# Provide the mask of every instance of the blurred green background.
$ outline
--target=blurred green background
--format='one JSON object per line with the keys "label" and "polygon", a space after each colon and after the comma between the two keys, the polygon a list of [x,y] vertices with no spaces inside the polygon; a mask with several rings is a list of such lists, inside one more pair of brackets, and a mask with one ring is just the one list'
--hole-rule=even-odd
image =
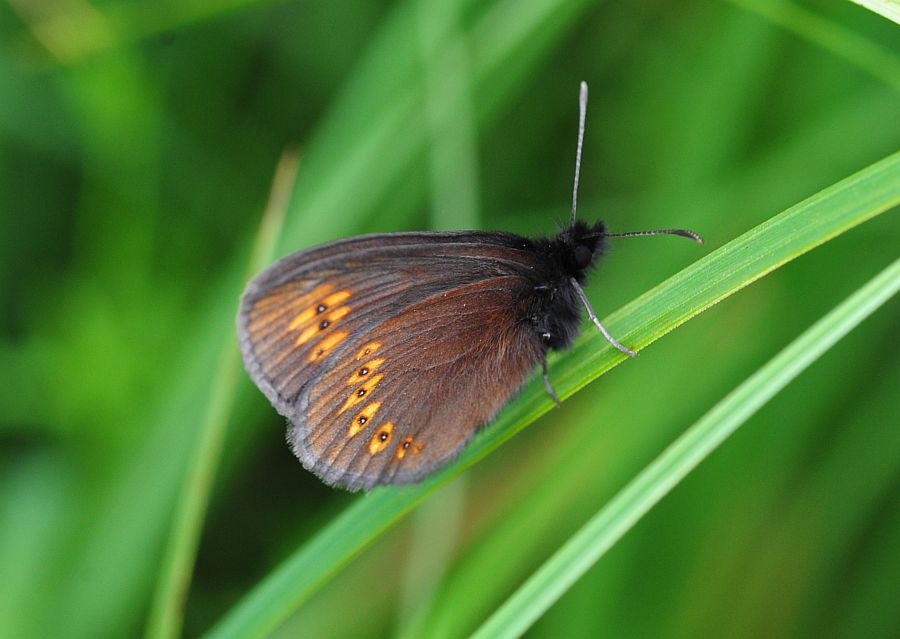
{"label": "blurred green background", "polygon": [[[900,148],[900,27],[849,2],[589,2],[582,0],[265,1],[13,0],[0,6],[0,185],[2,326],[0,360],[0,637],[132,637],[144,632],[180,485],[207,409],[223,351],[234,347],[234,316],[278,159],[287,147],[302,157],[276,254],[362,232],[479,227],[535,234],[554,232],[569,210],[579,80],[591,85],[580,210],[584,219],[604,218],[613,231],[678,226],[699,230],[713,249],[804,198]],[[698,637],[900,637],[900,410],[899,305],[895,299],[791,385],[646,518],[532,628],[528,636]],[[593,384],[438,493],[334,577],[279,630],[278,637],[465,636],[570,534],[682,431],[794,337],[897,257],[900,221],[890,212],[799,259],[697,318]],[[184,635],[201,635],[280,562],[357,497],[328,488],[300,467],[284,442],[284,424],[241,371],[185,614]],[[608,314],[706,252],[686,242],[657,238],[618,242],[591,281],[589,294],[600,315]]]}

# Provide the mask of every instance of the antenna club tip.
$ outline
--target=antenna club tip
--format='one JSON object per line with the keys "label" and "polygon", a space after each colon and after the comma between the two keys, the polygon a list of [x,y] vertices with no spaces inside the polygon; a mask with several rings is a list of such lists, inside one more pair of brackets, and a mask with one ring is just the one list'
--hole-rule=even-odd
{"label": "antenna club tip", "polygon": [[705,239],[696,232],[684,229],[672,229],[670,233],[691,239],[697,243],[702,245],[705,244]]}

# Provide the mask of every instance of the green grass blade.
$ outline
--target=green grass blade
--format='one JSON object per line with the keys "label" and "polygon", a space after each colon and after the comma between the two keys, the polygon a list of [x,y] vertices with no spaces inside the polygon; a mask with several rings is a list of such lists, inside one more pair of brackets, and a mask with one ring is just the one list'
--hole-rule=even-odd
{"label": "green grass blade", "polygon": [[830,20],[798,4],[781,0],[730,0],[735,4],[755,13],[777,25],[825,49],[855,65],[894,89],[900,90],[900,62],[892,52],[860,35],[848,27]]}
{"label": "green grass blade", "polygon": [[[189,586],[214,477],[221,455],[227,423],[232,412],[240,369],[240,359],[236,344],[230,335],[223,346],[205,417],[200,428],[195,452],[188,466],[188,475],[183,485],[162,565],[146,632],[146,637],[161,639],[180,636],[181,632],[185,600]],[[291,190],[295,181],[299,159],[295,152],[286,152],[281,158],[274,177],[270,199],[263,218],[249,264],[249,272],[254,273],[270,262],[285,216]]]}
{"label": "green grass blade", "polygon": [[756,373],[738,387],[689,429],[577,532],[496,611],[473,635],[476,639],[519,637],[657,503],[760,408],[850,331],[900,290],[900,258],[805,332]]}
{"label": "green grass blade", "polygon": [[[633,347],[643,348],[687,320],[787,262],[855,226],[900,203],[900,153],[896,153],[822,191],[760,225],[651,290],[610,317],[606,325]],[[539,381],[534,380],[490,428],[483,430],[455,463],[417,486],[379,489],[359,499],[248,594],[209,634],[213,637],[258,637],[273,629],[345,564],[432,491],[463,471],[546,412],[552,405]],[[602,338],[590,332],[579,340],[573,352],[564,356],[565,367],[554,365],[551,373],[559,395],[565,398],[623,360],[624,356],[610,347]]]}
{"label": "green grass blade", "polygon": [[886,18],[900,25],[900,2],[897,0],[851,0],[855,3],[865,7],[871,11],[877,13]]}
{"label": "green grass blade", "polygon": [[472,96],[475,79],[467,50],[467,37],[461,25],[461,7],[441,0],[421,0],[416,7],[416,21],[418,42],[424,70],[423,94],[428,137],[431,143],[427,145],[430,180],[430,229],[482,228],[479,206],[480,196],[478,182],[479,175],[476,106]]}

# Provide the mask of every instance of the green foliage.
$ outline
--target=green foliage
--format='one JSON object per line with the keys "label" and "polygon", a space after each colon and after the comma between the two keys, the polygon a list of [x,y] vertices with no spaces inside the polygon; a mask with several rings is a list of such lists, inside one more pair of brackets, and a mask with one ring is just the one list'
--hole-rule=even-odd
{"label": "green foliage", "polygon": [[520,636],[569,588],[654,506],[767,402],[850,331],[900,291],[900,258],[866,285],[808,330],[715,406],[639,474],[571,538],[472,635],[480,638]]}
{"label": "green foliage", "polygon": [[[421,0],[341,3],[234,0],[167,3],[110,1],[89,5],[15,2],[4,7],[0,81],[0,197],[3,312],[0,403],[0,637],[171,636],[182,623],[180,588],[190,582],[182,613],[185,636],[228,627],[256,601],[264,618],[244,628],[284,636],[463,636],[473,631],[652,459],[791,341],[896,259],[900,224],[895,212],[849,228],[896,204],[900,52],[894,24],[855,5],[741,0],[728,3],[590,3],[583,0]],[[702,232],[708,251],[668,238],[620,241],[593,278],[588,294],[619,338],[641,347],[774,268],[778,269],[677,329],[594,384],[583,386],[619,361],[592,332],[552,363],[551,378],[568,400],[556,411],[533,382],[451,469],[418,487],[353,496],[330,490],[302,469],[283,443],[283,424],[233,362],[234,314],[278,159],[286,147],[297,147],[302,160],[274,254],[366,231],[479,226],[532,234],[551,232],[567,213],[575,136],[577,85],[583,78],[592,85],[580,209],[586,219],[604,218],[614,231],[682,225]],[[775,397],[563,594],[530,630],[530,636],[897,636],[896,579],[900,566],[898,406],[897,300],[891,300]]]}
{"label": "green foliage", "polygon": [[[900,153],[846,180],[752,230],[643,295],[614,315],[611,325],[633,345],[643,347],[710,306],[783,264],[841,232],[900,203]],[[489,429],[483,431],[452,466],[412,488],[382,487],[359,501],[284,564],[226,619],[213,635],[224,637],[260,636],[274,626],[360,550],[428,494],[521,430],[553,405],[541,383],[534,382]],[[643,490],[623,501],[628,505],[638,501],[647,511],[652,493],[659,499],[659,485],[674,486],[716,445],[748,415],[748,406],[757,409],[787,382],[785,368],[794,376],[896,291],[900,277],[894,267],[886,284],[862,301],[852,300],[841,308],[866,309],[865,314],[828,331],[819,331],[780,355],[778,362],[761,376],[765,383],[750,384],[727,411],[720,406],[691,439],[685,436],[675,460],[657,464],[652,489],[646,486],[651,480],[642,481]],[[566,371],[559,376],[558,392],[563,399],[620,362],[626,357],[596,334],[583,335],[573,354],[562,358]],[[604,525],[622,534],[640,517],[620,506],[612,523],[604,519]],[[517,611],[531,607],[543,587],[533,587],[528,602],[518,605]],[[804,344],[809,354],[799,358],[796,353]],[[584,556],[584,550],[571,563]],[[811,340],[818,349],[808,347]]]}

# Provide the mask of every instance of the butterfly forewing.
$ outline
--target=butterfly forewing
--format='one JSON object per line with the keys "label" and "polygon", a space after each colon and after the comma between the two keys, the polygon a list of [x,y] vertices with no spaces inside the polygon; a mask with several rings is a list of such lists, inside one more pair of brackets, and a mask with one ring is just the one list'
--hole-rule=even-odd
{"label": "butterfly forewing", "polygon": [[462,233],[449,235],[407,234],[372,236],[337,243],[287,257],[254,280],[245,295],[239,318],[242,351],[250,374],[280,412],[293,423],[288,436],[301,462],[329,483],[353,489],[415,481],[452,459],[481,424],[486,423],[520,386],[544,351],[539,337],[526,320],[534,256],[517,245],[523,239],[508,234]]}

